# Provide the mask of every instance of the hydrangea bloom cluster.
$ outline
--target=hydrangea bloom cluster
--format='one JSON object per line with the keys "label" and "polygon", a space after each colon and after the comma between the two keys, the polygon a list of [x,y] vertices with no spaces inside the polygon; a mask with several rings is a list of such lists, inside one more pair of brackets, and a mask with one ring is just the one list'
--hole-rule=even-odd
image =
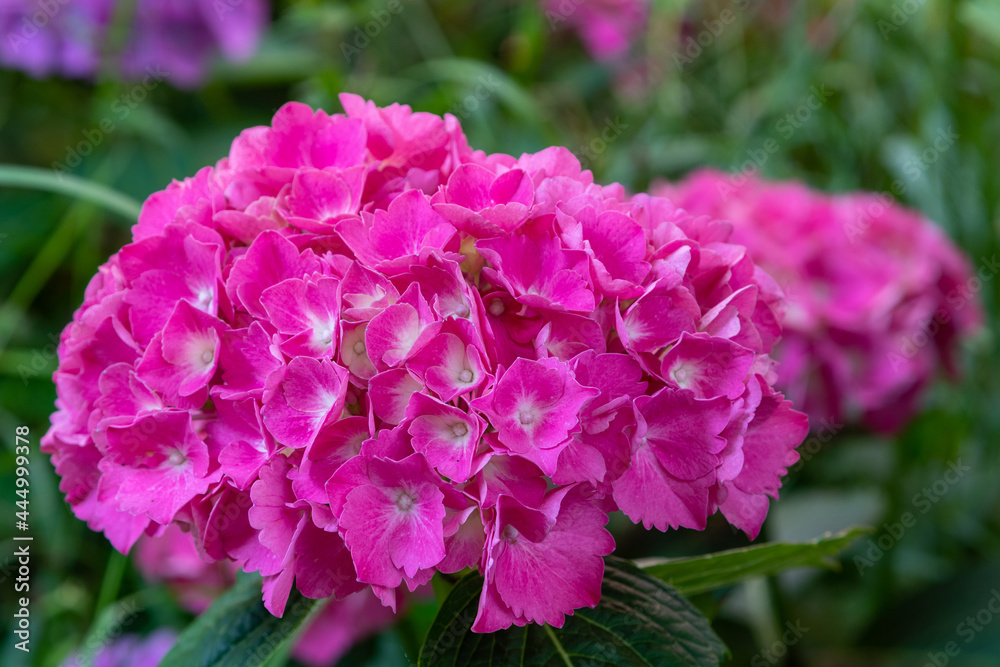
{"label": "hydrangea bloom cluster", "polygon": [[[158,536],[142,535],[135,545],[134,564],[148,582],[165,584],[177,598],[182,607],[195,614],[203,613],[215,599],[234,583],[237,566],[233,561],[207,562],[200,557],[191,533],[182,532],[177,524],[171,524]],[[314,667],[333,665],[358,642],[390,625],[394,618],[392,611],[381,605],[378,599],[367,589],[349,595],[341,600],[328,600],[318,614],[310,616],[307,627],[296,639],[291,653],[299,662]],[[157,660],[128,664],[156,664]]]}
{"label": "hydrangea bloom cluster", "polygon": [[113,27],[123,14],[130,19],[116,56],[116,66],[127,79],[140,79],[154,71],[158,78],[167,77],[178,86],[192,86],[200,82],[210,58],[217,52],[232,60],[243,60],[252,55],[268,19],[269,7],[266,0],[141,0],[131,3],[111,0],[0,0],[0,31],[4,36],[0,46],[0,65],[24,70],[35,77],[57,74],[74,78],[90,78],[97,74],[103,50],[118,38]]}
{"label": "hydrangea bloom cluster", "polygon": [[586,49],[594,59],[604,61],[615,60],[627,54],[635,38],[641,34],[647,23],[649,14],[649,0],[542,0],[547,21],[551,28],[570,27],[577,32]]}
{"label": "hydrangea bloom cluster", "polygon": [[237,561],[243,570],[262,574],[267,608],[281,615],[293,584],[308,598],[343,597],[367,587],[393,610],[402,586],[414,591],[436,573],[478,568],[485,578],[475,630],[482,632],[533,622],[562,626],[565,613],[598,603],[605,556],[615,545],[604,524],[616,509],[647,528],[702,528],[716,511],[754,537],[807,430],[807,419],[771,388],[774,373],[768,352],[779,335],[777,287],[728,236],[727,225],[679,211],[669,200],[598,185],[567,150],[556,147],[518,157],[470,150],[456,119],[375,104],[344,94],[345,115],[330,115],[293,102],[279,109],[271,126],[247,129],[234,141],[229,157],[147,199],[129,244],[100,268],[60,342],[57,410],[44,440],[75,513],[126,552],[142,534],[159,534],[173,523],[190,532],[203,559]]}
{"label": "hydrangea bloom cluster", "polygon": [[676,185],[665,184],[654,189],[690,212],[733,222],[733,241],[746,246],[754,260],[779,282],[786,294],[783,339],[775,353],[780,362],[778,386],[815,420],[859,419],[880,430],[895,430],[913,414],[919,396],[940,363],[953,372],[956,342],[976,329],[982,318],[974,278],[966,258],[936,226],[920,214],[895,204],[887,195],[856,193],[833,196],[816,192],[799,183],[770,183],[752,176],[736,176],[713,170],[700,170]]}

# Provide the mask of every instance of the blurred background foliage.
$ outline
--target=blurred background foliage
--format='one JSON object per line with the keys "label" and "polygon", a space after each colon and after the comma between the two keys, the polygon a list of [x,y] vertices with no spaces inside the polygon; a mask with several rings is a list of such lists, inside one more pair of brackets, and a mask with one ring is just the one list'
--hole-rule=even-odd
{"label": "blurred background foliage", "polygon": [[[273,26],[257,56],[247,64],[219,64],[205,87],[195,92],[116,81],[33,80],[17,72],[0,71],[0,163],[60,168],[141,199],[223,156],[240,129],[268,122],[279,105],[293,98],[337,112],[339,91],[458,116],[474,149],[515,154],[557,144],[570,147],[601,182],[618,181],[634,192],[706,164],[734,170],[756,166],[767,178],[798,179],[826,191],[861,189],[885,192],[926,213],[955,239],[987,277],[977,295],[989,315],[983,334],[966,349],[961,380],[936,383],[921,414],[897,437],[875,435],[844,424],[816,424],[801,465],[791,474],[760,539],[805,539],[860,523],[876,529],[844,556],[840,573],[795,571],[697,599],[733,652],[732,665],[907,666],[928,664],[952,640],[962,649],[947,664],[996,666],[1000,657],[1000,614],[982,613],[1000,582],[1000,355],[997,338],[998,288],[989,263],[997,252],[1000,211],[1000,55],[1000,9],[988,0],[802,1],[788,0],[655,0],[645,34],[621,62],[594,63],[572,32],[530,0],[471,2],[400,0],[403,9],[366,41],[360,32],[387,1],[282,0],[275,4]],[[13,433],[17,425],[29,425],[33,446],[44,432],[53,404],[54,345],[97,266],[129,239],[129,221],[94,205],[45,192],[0,187],[0,438],[7,453],[0,460],[0,568],[4,617],[12,610]],[[47,459],[35,450],[31,464],[33,665],[57,665],[124,604],[139,604],[124,631],[140,632],[163,626],[183,627],[187,619],[162,588],[147,586],[126,561],[68,512]],[[629,557],[695,554],[747,544],[720,520],[704,532],[645,533],[619,521],[619,554]],[[407,624],[357,647],[342,665],[407,665],[434,610],[424,604]],[[0,665],[21,664],[8,630],[0,647]],[[943,482],[950,465],[970,468],[953,483]],[[778,151],[761,150],[772,139]]]}

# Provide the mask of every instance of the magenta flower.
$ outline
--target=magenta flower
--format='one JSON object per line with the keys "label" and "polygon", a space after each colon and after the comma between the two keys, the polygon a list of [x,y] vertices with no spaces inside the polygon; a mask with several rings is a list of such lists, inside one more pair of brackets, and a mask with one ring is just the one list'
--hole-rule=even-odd
{"label": "magenta flower", "polygon": [[296,356],[289,361],[279,384],[275,387],[270,399],[261,411],[264,424],[277,441],[288,447],[301,448],[311,445],[321,430],[339,419],[343,409],[346,396],[348,371],[329,360],[305,356]]}
{"label": "magenta flower", "polygon": [[359,581],[373,586],[378,594],[380,589],[396,589],[404,580],[411,591],[430,580],[435,567],[445,556],[444,536],[445,498],[440,477],[434,474],[421,454],[413,454],[399,461],[374,457],[356,457],[339,469],[327,486],[338,520],[338,527],[355,559]]}
{"label": "magenta flower", "polygon": [[[113,65],[126,79],[143,80],[149,86],[167,78],[177,86],[190,87],[202,82],[211,58],[217,54],[231,60],[245,60],[253,54],[268,19],[269,8],[265,0],[221,0],[217,2],[202,0],[138,0],[134,6],[124,45],[110,57]],[[0,31],[5,36],[0,46],[0,65],[23,70],[36,78],[56,74],[72,78],[92,78],[97,74],[113,23],[122,8],[117,0],[74,0],[70,2],[47,3],[36,0],[0,0]]]}
{"label": "magenta flower", "polygon": [[603,575],[603,557],[614,549],[614,541],[603,527],[607,520],[606,514],[579,494],[579,487],[566,486],[548,495],[538,508],[527,507],[511,496],[501,495],[487,525],[487,539],[483,557],[485,584],[473,630],[480,632],[493,632],[514,624],[522,626],[529,622],[546,623],[562,628],[565,614],[576,608],[595,606],[600,598],[600,586]]}
{"label": "magenta flower", "polygon": [[475,400],[471,406],[480,410],[497,430],[498,447],[523,456],[537,465],[547,474],[553,474],[560,450],[568,445],[570,430],[578,425],[580,408],[588,399],[599,395],[598,389],[581,386],[573,377],[568,365],[555,358],[547,358],[537,362],[520,357],[500,378],[490,393]]}
{"label": "magenta flower", "polygon": [[677,185],[660,185],[658,191],[693,213],[731,221],[734,241],[746,245],[755,261],[775,278],[786,293],[783,340],[776,350],[780,387],[816,421],[862,420],[877,429],[891,431],[903,425],[917,409],[919,397],[940,363],[953,373],[956,343],[976,330],[982,321],[981,307],[969,288],[972,273],[966,258],[932,222],[878,195],[861,193],[831,196],[815,192],[798,183],[769,183],[753,177],[705,170],[693,174]]}
{"label": "magenta flower", "polygon": [[560,626],[568,613],[599,602],[604,558],[615,546],[604,524],[616,509],[649,528],[702,527],[716,510],[754,537],[807,429],[806,419],[770,388],[775,375],[768,353],[779,335],[780,292],[718,220],[691,217],[664,198],[625,195],[622,186],[599,186],[566,149],[554,148],[519,157],[472,152],[455,120],[343,96],[345,116],[288,103],[269,127],[246,129],[220,163],[149,198],[133,231],[135,239],[101,267],[61,340],[57,409],[42,447],[51,454],[73,511],[125,552],[142,536],[182,530],[200,556],[261,574],[266,607],[280,616],[293,586],[312,599],[366,595],[393,609],[434,575],[478,567],[485,579],[476,630],[486,631],[533,622]]}
{"label": "magenta flower", "polygon": [[444,476],[455,482],[464,482],[477,472],[488,459],[488,455],[477,455],[485,423],[482,418],[423,394],[414,393],[408,404],[406,418],[409,423],[408,431],[414,450],[423,454],[428,462]]}
{"label": "magenta flower", "polygon": [[221,480],[221,470],[210,471],[211,460],[206,444],[193,429],[190,413],[180,410],[165,410],[136,418],[129,426],[108,427],[105,433],[106,451],[98,466],[102,473],[98,489],[98,501],[113,503],[122,511],[135,515],[146,515],[151,520],[162,525],[169,525],[178,511],[194,498],[205,493],[210,485]]}

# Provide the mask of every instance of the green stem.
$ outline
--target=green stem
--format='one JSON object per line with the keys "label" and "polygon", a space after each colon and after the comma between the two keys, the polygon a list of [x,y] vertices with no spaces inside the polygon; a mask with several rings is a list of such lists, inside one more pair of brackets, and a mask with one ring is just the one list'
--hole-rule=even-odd
{"label": "green stem", "polygon": [[[0,355],[4,351],[12,336],[21,324],[32,302],[54,273],[72,248],[79,233],[95,214],[95,205],[88,200],[78,200],[70,206],[45,243],[17,282],[0,311]],[[120,169],[114,165],[118,162],[109,157],[99,165],[95,173],[103,180],[112,178]],[[43,170],[19,168],[13,170],[22,174],[26,171],[47,173]],[[0,187],[4,182],[5,167],[0,165]],[[89,187],[94,183],[78,179]],[[108,190],[115,196],[120,196],[116,192]]]}
{"label": "green stem", "polygon": [[543,628],[546,633],[553,644],[562,660],[567,667],[573,667],[573,663],[568,654],[551,627],[547,624],[543,624]]}
{"label": "green stem", "polygon": [[95,612],[95,618],[99,616],[100,612],[117,599],[121,586],[127,561],[127,557],[116,550],[112,550],[102,581]]}
{"label": "green stem", "polygon": [[83,223],[95,210],[91,204],[78,203],[72,206],[50,235],[45,244],[19,279],[6,301],[0,309],[0,354],[2,354],[11,338],[23,321],[25,315],[34,299],[58,268],[71,248]]}
{"label": "green stem", "polygon": [[130,197],[105,186],[82,178],[46,169],[13,165],[0,165],[0,187],[22,187],[64,194],[94,203],[122,216],[132,222],[137,220],[142,205]]}
{"label": "green stem", "polygon": [[449,42],[432,10],[423,1],[408,5],[409,15],[405,21],[405,26],[409,31],[423,60],[450,57],[453,53]]}

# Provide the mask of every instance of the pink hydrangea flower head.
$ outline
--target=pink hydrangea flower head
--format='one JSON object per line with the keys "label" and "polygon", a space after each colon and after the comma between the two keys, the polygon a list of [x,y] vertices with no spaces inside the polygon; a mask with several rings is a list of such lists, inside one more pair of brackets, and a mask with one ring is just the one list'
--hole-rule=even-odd
{"label": "pink hydrangea flower head", "polygon": [[[715,511],[755,536],[805,433],[805,418],[771,388],[781,292],[718,221],[691,217],[665,198],[626,195],[622,186],[599,186],[569,151],[556,147],[520,157],[474,153],[456,121],[344,95],[345,116],[290,103],[277,112],[271,126],[244,130],[221,162],[148,198],[129,243],[99,270],[60,342],[57,410],[42,446],[51,454],[72,510],[125,552],[138,540],[180,540],[173,558],[144,555],[166,580],[197,578],[191,556],[261,574],[265,606],[280,616],[293,586],[309,598],[344,598],[334,615],[378,601],[392,610],[435,575],[477,566],[484,576],[477,632],[534,622],[560,626],[569,613],[598,603],[605,556],[614,549],[607,514],[617,510],[649,528],[703,527]],[[317,644],[313,657],[345,646]]]}
{"label": "pink hydrangea flower head", "polygon": [[735,241],[747,246],[754,261],[776,279],[786,296],[783,308],[784,337],[776,351],[780,387],[816,421],[860,420],[882,431],[900,428],[915,411],[922,391],[940,364],[953,373],[957,342],[977,330],[982,320],[981,306],[968,288],[972,273],[967,259],[931,221],[881,195],[862,193],[828,196],[796,183],[770,183],[755,177],[702,169],[677,184],[662,184],[657,190],[693,214],[729,221]]}

